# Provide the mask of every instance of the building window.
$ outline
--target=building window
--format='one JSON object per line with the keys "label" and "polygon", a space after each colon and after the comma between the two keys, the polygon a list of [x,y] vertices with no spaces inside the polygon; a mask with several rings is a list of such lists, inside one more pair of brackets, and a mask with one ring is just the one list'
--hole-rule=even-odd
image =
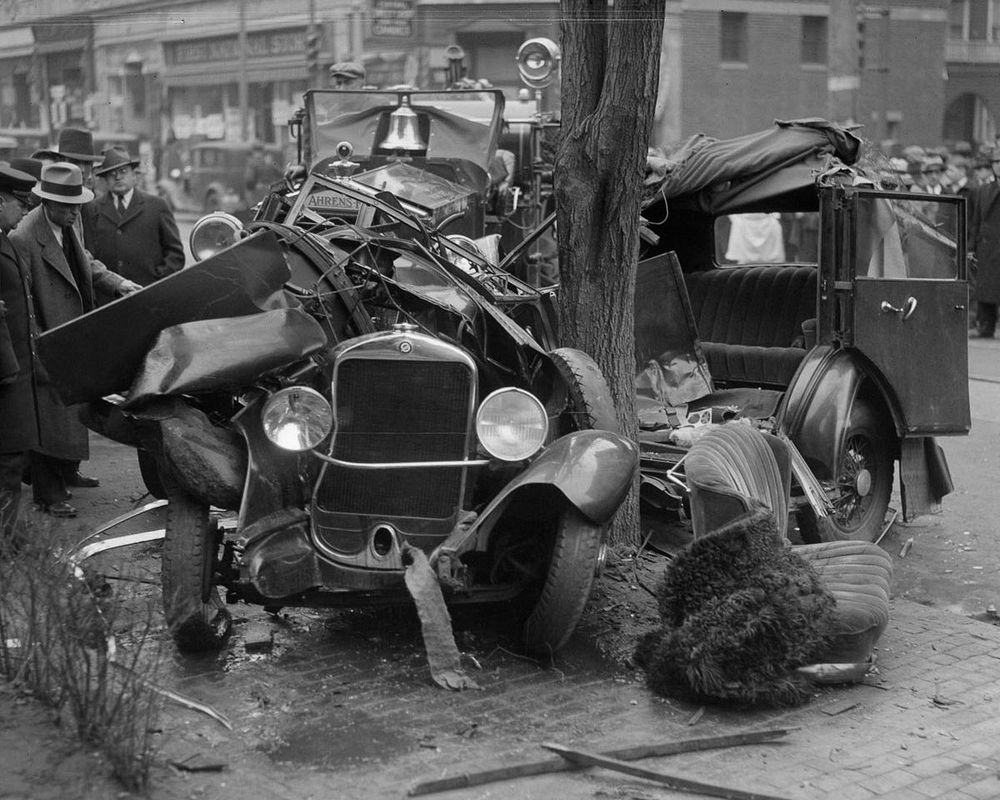
{"label": "building window", "polygon": [[967,7],[965,0],[951,0],[949,10],[949,38],[956,40],[964,40],[966,37],[966,25],[967,27],[966,12]]}
{"label": "building window", "polygon": [[720,42],[720,57],[722,62],[737,63],[747,63],[748,38],[747,33],[747,14],[734,12],[720,12],[721,35]]}
{"label": "building window", "polygon": [[146,112],[146,90],[145,79],[143,75],[143,66],[141,62],[126,62],[125,67],[125,90],[131,109],[131,116],[136,117],[143,117]]}
{"label": "building window", "polygon": [[811,16],[803,16],[802,21],[801,44],[801,63],[808,64],[826,65],[828,60],[827,27],[827,17]]}
{"label": "building window", "polygon": [[968,0],[967,23],[967,38],[971,41],[987,41],[989,33],[989,14],[990,10],[988,0]]}

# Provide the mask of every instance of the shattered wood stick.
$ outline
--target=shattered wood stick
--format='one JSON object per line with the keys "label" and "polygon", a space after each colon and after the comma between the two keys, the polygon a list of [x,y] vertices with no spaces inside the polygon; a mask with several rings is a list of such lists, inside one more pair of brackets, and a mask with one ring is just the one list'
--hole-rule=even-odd
{"label": "shattered wood stick", "polygon": [[557,744],[546,743],[542,746],[577,764],[589,766],[596,766],[647,779],[676,790],[723,798],[727,800],[787,800],[787,798],[767,794],[763,794],[696,781],[636,766],[620,760],[593,753],[567,748]]}
{"label": "shattered wood stick", "polygon": [[[770,729],[725,735],[678,740],[671,742],[646,744],[607,751],[601,755],[625,761],[629,761],[711,749],[765,743],[784,737],[796,728]],[[583,768],[562,758],[551,758],[532,762],[528,762],[422,782],[414,785],[408,792],[408,796],[418,796],[517,778],[579,769]]]}

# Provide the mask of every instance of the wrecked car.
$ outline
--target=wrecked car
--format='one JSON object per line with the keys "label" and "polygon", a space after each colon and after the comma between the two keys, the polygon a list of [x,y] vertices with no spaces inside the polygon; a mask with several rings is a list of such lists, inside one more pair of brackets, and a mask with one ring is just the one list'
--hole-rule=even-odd
{"label": "wrecked car", "polygon": [[794,445],[798,525],[804,540],[877,539],[883,533],[898,462],[903,518],[908,519],[932,509],[952,488],[945,457],[934,437],[970,431],[966,337],[967,302],[964,198],[885,190],[858,162],[863,142],[850,131],[820,119],[778,122],[772,129],[727,141],[698,136],[660,157],[642,213],[647,225],[636,295],[638,395],[642,430],[644,489],[650,498],[674,494],[679,463],[701,425],[738,417],[776,432]]}
{"label": "wrecked car", "polygon": [[[413,582],[426,589],[429,575],[448,605],[508,603],[528,652],[552,654],[566,642],[579,619],[604,558],[606,528],[632,484],[639,458],[636,445],[619,434],[615,409],[601,371],[585,353],[556,346],[552,300],[498,266],[491,243],[462,234],[480,212],[478,188],[485,179],[484,165],[460,147],[465,125],[412,98],[411,113],[426,115],[423,156],[393,137],[389,111],[360,114],[356,135],[338,127],[339,156],[263,202],[267,212],[245,228],[221,214],[203,218],[191,233],[197,264],[42,336],[41,355],[67,402],[87,403],[87,423],[96,431],[140,450],[148,487],[166,499],[162,569],[163,608],[173,639],[184,651],[219,647],[228,627],[227,603],[247,602],[269,607],[420,604]],[[385,158],[358,165],[360,134],[376,137]]]}

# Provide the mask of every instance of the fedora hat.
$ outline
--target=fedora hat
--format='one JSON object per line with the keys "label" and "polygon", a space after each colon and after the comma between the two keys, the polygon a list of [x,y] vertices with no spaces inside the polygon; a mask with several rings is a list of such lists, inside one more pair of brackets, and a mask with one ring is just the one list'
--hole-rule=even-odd
{"label": "fedora hat", "polygon": [[40,198],[66,204],[84,204],[93,200],[94,196],[92,191],[83,186],[83,179],[81,170],[75,165],[65,162],[57,162],[43,166],[40,182],[32,188],[31,192]]}
{"label": "fedora hat", "polygon": [[94,168],[94,175],[104,175],[125,166],[135,168],[139,166],[140,162],[139,160],[131,158],[127,151],[119,147],[110,147],[105,152],[102,162]]}
{"label": "fedora hat", "polygon": [[8,192],[16,195],[28,192],[34,185],[36,181],[34,177],[23,169],[19,169],[15,165],[0,161],[0,190]]}
{"label": "fedora hat", "polygon": [[90,131],[76,128],[65,128],[60,131],[58,142],[58,152],[61,159],[69,159],[78,161],[95,163],[102,160],[101,156],[95,155],[94,150],[93,137]]}
{"label": "fedora hat", "polygon": [[35,158],[20,157],[11,159],[10,163],[10,167],[23,173],[27,173],[33,177],[36,181],[40,179],[41,175],[41,170],[44,165],[42,160]]}

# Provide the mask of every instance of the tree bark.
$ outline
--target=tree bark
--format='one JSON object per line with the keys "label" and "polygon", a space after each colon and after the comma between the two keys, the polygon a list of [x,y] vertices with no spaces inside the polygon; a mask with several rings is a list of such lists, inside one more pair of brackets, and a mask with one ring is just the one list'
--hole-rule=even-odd
{"label": "tree bark", "polygon": [[[555,165],[554,185],[560,270],[559,319],[562,344],[583,350],[595,359],[604,372],[614,396],[623,433],[637,439],[637,417],[635,409],[634,294],[639,246],[639,219],[645,161],[654,117],[666,0],[616,0],[614,7],[590,0],[561,0],[562,81],[561,86],[561,137]],[[611,534],[611,543],[639,543],[638,476],[630,496],[617,515]]]}

